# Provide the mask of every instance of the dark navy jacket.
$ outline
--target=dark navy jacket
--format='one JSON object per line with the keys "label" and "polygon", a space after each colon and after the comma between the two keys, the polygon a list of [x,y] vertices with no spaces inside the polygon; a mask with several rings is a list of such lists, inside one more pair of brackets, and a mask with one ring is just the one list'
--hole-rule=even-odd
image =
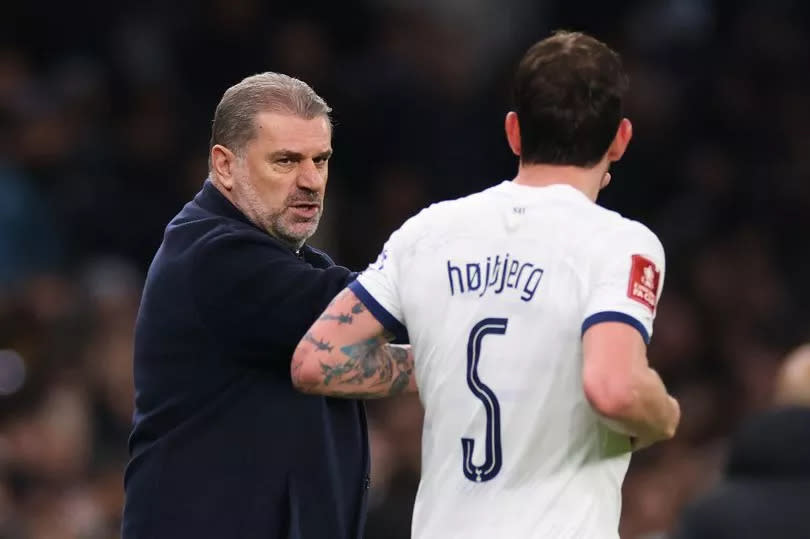
{"label": "dark navy jacket", "polygon": [[305,246],[298,255],[252,224],[207,180],[201,192],[171,221],[149,271],[136,324],[134,363],[136,410],[134,427],[129,444],[131,459],[125,474],[126,503],[123,520],[123,539],[230,539],[249,538],[356,539],[362,537],[368,476],[368,445],[363,405],[356,401],[303,395],[292,389],[289,372],[292,351],[301,337],[334,296],[355,277],[346,269],[334,265],[327,255]]}
{"label": "dark navy jacket", "polygon": [[723,480],[709,492],[686,508],[677,531],[672,537],[679,539],[810,539],[810,411],[810,407],[789,407],[772,409],[749,418],[731,440],[729,455]]}

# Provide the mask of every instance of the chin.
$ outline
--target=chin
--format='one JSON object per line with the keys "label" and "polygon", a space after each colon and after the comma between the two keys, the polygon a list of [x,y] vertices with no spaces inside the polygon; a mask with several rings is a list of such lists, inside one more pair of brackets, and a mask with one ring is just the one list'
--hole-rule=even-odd
{"label": "chin", "polygon": [[293,245],[297,248],[304,244],[315,232],[317,229],[317,225],[313,226],[304,227],[298,226],[286,227],[274,234],[288,244]]}
{"label": "chin", "polygon": [[303,223],[298,223],[288,228],[288,231],[292,233],[290,235],[299,239],[299,241],[303,242],[310,238],[317,231],[318,225],[318,221],[313,222]]}

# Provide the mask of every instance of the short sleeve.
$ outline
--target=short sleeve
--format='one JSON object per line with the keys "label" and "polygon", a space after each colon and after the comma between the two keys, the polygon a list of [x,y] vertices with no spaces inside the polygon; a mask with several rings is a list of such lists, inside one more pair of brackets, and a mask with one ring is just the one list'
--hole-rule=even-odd
{"label": "short sleeve", "polygon": [[646,344],[650,342],[657,305],[662,293],[665,271],[665,255],[661,243],[651,231],[639,223],[631,222],[613,235],[610,239],[599,246],[599,252],[594,258],[591,266],[589,288],[582,326],[582,333],[595,324],[610,321],[624,322],[636,328],[641,334]]}
{"label": "short sleeve", "polygon": [[402,262],[403,253],[404,233],[401,229],[393,233],[385,244],[376,261],[368,266],[349,287],[381,324],[400,341],[407,339],[407,332],[404,323],[404,315],[399,293],[400,280],[399,269]]}

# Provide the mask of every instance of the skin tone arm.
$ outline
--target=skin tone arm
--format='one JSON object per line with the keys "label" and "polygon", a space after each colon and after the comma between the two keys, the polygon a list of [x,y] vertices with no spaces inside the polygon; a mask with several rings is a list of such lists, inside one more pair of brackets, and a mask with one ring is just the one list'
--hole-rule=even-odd
{"label": "skin tone arm", "polygon": [[332,302],[305,335],[295,350],[291,366],[292,384],[299,390],[306,393],[348,398],[377,398],[417,391],[413,371],[414,360],[411,347],[388,344],[393,338],[350,289],[344,289]]}
{"label": "skin tone arm", "polygon": [[590,327],[583,337],[583,384],[586,397],[596,412],[601,415],[612,429],[628,435],[632,438],[634,450],[646,447],[655,442],[672,438],[680,420],[680,408],[676,400],[669,395],[659,375],[649,367],[646,355],[646,345],[637,330],[626,324],[618,322],[605,322]]}

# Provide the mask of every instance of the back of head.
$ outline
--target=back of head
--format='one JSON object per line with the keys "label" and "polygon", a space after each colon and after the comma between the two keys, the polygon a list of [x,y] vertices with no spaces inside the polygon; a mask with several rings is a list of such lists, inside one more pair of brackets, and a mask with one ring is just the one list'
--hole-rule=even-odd
{"label": "back of head", "polygon": [[226,90],[216,109],[213,121],[209,150],[218,144],[227,148],[240,156],[247,142],[255,136],[255,119],[259,112],[273,112],[298,116],[305,119],[311,119],[321,116],[329,118],[330,108],[322,98],[305,82],[287,75],[271,72],[266,72],[247,77]]}
{"label": "back of head", "polygon": [[810,477],[810,452],[806,449],[810,439],[808,424],[810,420],[810,344],[805,344],[790,352],[785,358],[777,376],[774,394],[774,408],[754,416],[745,421],[732,442],[727,465],[727,474],[731,477]]}
{"label": "back of head", "polygon": [[776,405],[797,406],[803,406],[810,407],[810,344],[805,344],[792,351],[784,360],[783,364],[777,376],[774,398]]}
{"label": "back of head", "polygon": [[517,71],[514,86],[514,98],[520,126],[522,164],[544,164],[589,167],[597,164],[605,154],[614,138],[622,116],[622,99],[628,87],[628,80],[617,53],[595,38],[576,32],[556,32],[555,34],[533,45],[522,58]]}

